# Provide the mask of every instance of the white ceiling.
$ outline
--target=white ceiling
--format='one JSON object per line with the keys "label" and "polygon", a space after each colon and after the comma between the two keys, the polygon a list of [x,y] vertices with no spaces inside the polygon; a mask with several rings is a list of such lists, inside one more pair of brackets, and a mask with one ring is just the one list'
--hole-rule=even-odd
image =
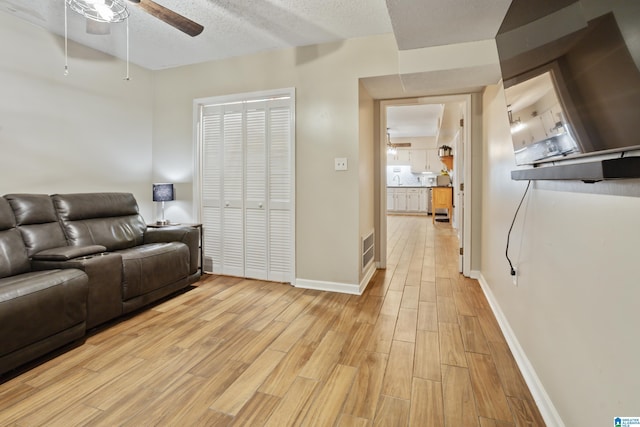
{"label": "white ceiling", "polygon": [[414,137],[434,137],[438,135],[442,116],[444,108],[444,104],[426,104],[422,105],[389,106],[386,110],[387,124],[387,130],[391,138]]}
{"label": "white ceiling", "polygon": [[[130,61],[148,69],[157,70],[283,48],[310,45],[393,32],[400,50],[490,39],[495,36],[512,0],[189,0],[154,0],[160,4],[204,26],[204,31],[196,37],[191,37],[150,15],[131,2],[126,2],[129,9]],[[499,79],[499,68],[495,65],[474,68],[366,78],[361,80],[374,99],[387,99],[474,92]],[[64,35],[64,0],[0,0],[0,11],[28,21],[60,36]],[[68,36],[71,40],[122,59],[126,58],[126,23],[111,24],[108,36],[87,34],[85,18],[68,9]],[[69,56],[79,55],[70,43]]]}

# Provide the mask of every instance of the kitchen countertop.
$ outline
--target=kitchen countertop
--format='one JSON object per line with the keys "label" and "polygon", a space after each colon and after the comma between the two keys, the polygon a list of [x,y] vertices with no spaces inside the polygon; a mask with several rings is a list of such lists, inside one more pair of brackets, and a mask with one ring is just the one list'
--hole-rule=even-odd
{"label": "kitchen countertop", "polygon": [[424,188],[443,187],[452,187],[451,185],[443,186],[425,186],[407,185],[387,185],[387,188]]}

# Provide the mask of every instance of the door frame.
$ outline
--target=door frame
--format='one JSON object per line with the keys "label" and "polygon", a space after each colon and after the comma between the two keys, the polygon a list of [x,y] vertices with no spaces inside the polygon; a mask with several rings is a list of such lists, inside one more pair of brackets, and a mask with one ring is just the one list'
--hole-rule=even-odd
{"label": "door frame", "polygon": [[296,154],[295,150],[296,144],[296,123],[295,119],[296,113],[296,92],[294,87],[285,88],[262,91],[250,92],[200,98],[194,99],[192,116],[193,120],[193,184],[192,188],[193,216],[198,223],[202,222],[203,210],[201,197],[202,189],[202,175],[204,159],[202,155],[203,145],[200,125],[202,117],[201,112],[201,107],[209,105],[236,103],[245,103],[258,100],[277,99],[283,97],[291,98],[290,121],[290,152],[291,156],[290,161],[291,183],[290,193],[291,203],[290,215],[291,281],[291,285],[295,285],[296,273],[296,196]]}
{"label": "door frame", "polygon": [[464,180],[463,206],[462,213],[463,217],[461,223],[463,228],[461,245],[464,255],[462,262],[462,274],[471,277],[471,234],[471,227],[472,173],[470,157],[471,147],[472,113],[471,115],[472,101],[471,94],[455,95],[430,96],[411,98],[402,98],[386,100],[381,100],[379,104],[379,125],[378,152],[381,160],[378,174],[380,174],[379,202],[379,222],[376,226],[376,233],[380,238],[380,249],[379,258],[376,263],[377,268],[385,269],[387,261],[387,210],[386,197],[387,193],[386,182],[386,132],[387,127],[386,114],[386,108],[390,106],[400,106],[459,102],[463,104],[464,125],[462,128],[464,157],[465,162],[463,174]]}

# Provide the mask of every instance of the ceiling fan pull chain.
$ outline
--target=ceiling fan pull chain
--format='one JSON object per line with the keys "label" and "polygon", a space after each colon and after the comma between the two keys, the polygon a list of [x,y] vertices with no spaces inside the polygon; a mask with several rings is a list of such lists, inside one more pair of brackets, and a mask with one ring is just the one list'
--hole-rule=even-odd
{"label": "ceiling fan pull chain", "polygon": [[67,20],[67,4],[66,0],[63,0],[65,6],[64,9],[64,16],[65,38],[65,57],[64,74],[66,77],[69,73],[68,64],[68,34],[67,25],[68,27]]}
{"label": "ceiling fan pull chain", "polygon": [[127,18],[126,23],[126,75],[124,79],[124,80],[129,81],[130,81],[129,68],[129,21]]}

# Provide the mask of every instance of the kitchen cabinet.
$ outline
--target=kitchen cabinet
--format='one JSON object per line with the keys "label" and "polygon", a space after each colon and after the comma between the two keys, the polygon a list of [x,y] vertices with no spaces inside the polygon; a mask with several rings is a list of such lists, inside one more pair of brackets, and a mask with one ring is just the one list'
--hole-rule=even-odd
{"label": "kitchen cabinet", "polygon": [[440,173],[443,167],[442,163],[438,154],[438,149],[430,149],[426,151],[426,172]]}
{"label": "kitchen cabinet", "polygon": [[422,212],[427,213],[428,211],[428,205],[430,197],[430,189],[428,188],[421,188],[423,189],[419,189],[419,211]]}
{"label": "kitchen cabinet", "polygon": [[409,165],[412,173],[420,173],[427,172],[440,173],[443,167],[437,149],[398,149],[395,155],[387,153],[387,165],[394,166]]}
{"label": "kitchen cabinet", "polygon": [[440,173],[443,166],[438,155],[438,149],[410,149],[410,155],[409,159],[412,173],[420,173],[427,172]]}
{"label": "kitchen cabinet", "polygon": [[387,210],[390,212],[415,212],[428,213],[428,206],[429,188],[387,188]]}
{"label": "kitchen cabinet", "polygon": [[394,211],[395,209],[395,189],[393,188],[387,188],[387,210],[390,211]]}
{"label": "kitchen cabinet", "polygon": [[406,210],[410,212],[418,212],[420,204],[419,201],[419,195],[420,189],[414,188],[410,189],[407,189],[406,198]]}
{"label": "kitchen cabinet", "polygon": [[417,149],[415,150],[411,150],[410,161],[411,173],[421,173],[427,171],[427,150]]}
{"label": "kitchen cabinet", "polygon": [[407,211],[407,190],[405,189],[396,188],[395,191],[395,201],[394,210],[397,211]]}
{"label": "kitchen cabinet", "polygon": [[395,154],[387,154],[387,165],[394,165],[392,166],[401,165],[410,165],[411,154],[411,150],[405,149],[397,149]]}
{"label": "kitchen cabinet", "polygon": [[407,211],[407,189],[401,188],[387,188],[387,211],[403,212]]}

